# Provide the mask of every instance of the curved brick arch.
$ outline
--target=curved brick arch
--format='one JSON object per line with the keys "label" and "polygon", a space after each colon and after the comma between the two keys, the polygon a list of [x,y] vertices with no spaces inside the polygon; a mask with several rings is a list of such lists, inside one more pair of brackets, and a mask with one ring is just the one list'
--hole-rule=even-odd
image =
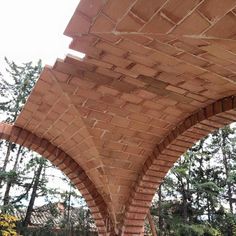
{"label": "curved brick arch", "polygon": [[106,204],[102,197],[98,192],[92,181],[88,177],[83,169],[68,155],[65,152],[53,145],[48,141],[39,137],[28,131],[10,124],[4,123],[0,123],[0,139],[4,139],[15,143],[23,146],[29,149],[38,153],[44,157],[49,160],[58,168],[70,178],[70,179],[75,185],[85,199],[87,204],[91,211],[92,215],[97,227],[99,235],[106,234],[108,225],[108,216]]}
{"label": "curved brick arch", "polygon": [[123,233],[126,235],[134,234],[139,235],[143,228],[144,220],[148,211],[155,192],[169,170],[181,155],[196,142],[215,130],[233,122],[236,121],[236,102],[236,96],[231,96],[217,101],[198,111],[186,119],[166,136],[161,143],[156,146],[153,152],[146,161],[143,167],[136,184],[130,196],[125,212],[123,228]]}

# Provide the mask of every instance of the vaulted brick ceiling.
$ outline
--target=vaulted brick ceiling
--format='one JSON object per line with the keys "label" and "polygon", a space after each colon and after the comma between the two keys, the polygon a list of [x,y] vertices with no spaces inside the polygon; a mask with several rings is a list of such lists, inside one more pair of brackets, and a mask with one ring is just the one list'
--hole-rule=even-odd
{"label": "vaulted brick ceiling", "polygon": [[[53,67],[45,67],[37,83],[15,125],[30,131],[38,136],[46,139],[72,157],[85,171],[107,204],[112,220],[117,224],[122,222],[131,190],[137,182],[145,162],[158,144],[177,126],[188,117],[203,108],[219,99],[236,94],[236,0],[122,0],[81,0],[65,31],[66,35],[72,38],[70,48],[87,54],[83,60],[69,55],[63,60],[57,60]],[[160,166],[159,177],[163,177],[170,167],[167,162]],[[206,125],[202,130],[209,130]],[[180,151],[172,150],[178,154]]]}

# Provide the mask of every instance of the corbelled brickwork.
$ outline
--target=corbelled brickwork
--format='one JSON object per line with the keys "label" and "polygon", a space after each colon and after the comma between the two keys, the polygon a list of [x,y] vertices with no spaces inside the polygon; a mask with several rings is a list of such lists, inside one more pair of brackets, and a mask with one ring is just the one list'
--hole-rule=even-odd
{"label": "corbelled brickwork", "polygon": [[4,139],[18,144],[38,153],[52,162],[55,166],[68,176],[73,184],[78,188],[85,199],[90,209],[98,229],[100,233],[105,233],[107,230],[107,221],[108,217],[107,208],[106,204],[101,196],[97,191],[96,188],[84,171],[72,158],[59,148],[50,143],[48,140],[39,137],[28,131],[18,127],[8,124],[4,123],[0,123],[0,139]]}
{"label": "corbelled brickwork", "polygon": [[[167,172],[180,155],[195,142],[210,132],[235,120],[236,68],[236,0],[107,0],[81,0],[79,5],[65,31],[66,35],[72,37],[70,48],[86,53],[83,60],[68,55],[64,60],[57,60],[54,66],[45,68],[28,100],[15,125],[45,140],[62,151],[83,170],[86,181],[77,186],[85,196],[88,190],[98,197],[95,208],[99,214],[97,225],[100,234],[123,234],[127,235],[142,234],[143,222],[155,191]],[[76,166],[70,174],[77,173]],[[86,200],[95,199],[91,194]],[[89,189],[83,191],[84,185]]]}
{"label": "corbelled brickwork", "polygon": [[124,232],[127,233],[141,232],[144,220],[149,208],[150,203],[156,190],[169,170],[181,155],[196,142],[215,130],[233,122],[236,121],[236,97],[232,96],[213,103],[202,109],[201,109],[189,117],[179,124],[164,138],[162,142],[155,147],[152,154],[148,158],[143,166],[142,170],[130,196],[125,213],[124,224]]}

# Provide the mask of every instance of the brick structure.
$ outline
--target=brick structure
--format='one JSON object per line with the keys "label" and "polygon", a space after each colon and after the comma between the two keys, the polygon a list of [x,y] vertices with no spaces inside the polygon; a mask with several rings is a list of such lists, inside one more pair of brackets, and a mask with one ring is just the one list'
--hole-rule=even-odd
{"label": "brick structure", "polygon": [[[70,48],[86,53],[86,57],[82,60],[69,55],[63,60],[57,60],[53,67],[46,67],[40,77],[24,108],[13,126],[2,125],[3,138],[18,142],[22,140],[21,133],[30,133],[37,141],[35,145],[34,138],[27,139],[24,145],[42,154],[47,157],[71,178],[83,195],[91,208],[100,234],[141,235],[145,216],[148,210],[155,191],[167,172],[173,165],[177,158],[197,141],[213,130],[235,121],[236,67],[236,0],[121,0],[81,0],[65,31],[66,35],[72,38]],[[49,144],[43,147],[44,152],[40,152],[41,148],[40,139]],[[62,156],[57,157],[52,149],[59,150]],[[23,131],[18,134],[14,129]]]}

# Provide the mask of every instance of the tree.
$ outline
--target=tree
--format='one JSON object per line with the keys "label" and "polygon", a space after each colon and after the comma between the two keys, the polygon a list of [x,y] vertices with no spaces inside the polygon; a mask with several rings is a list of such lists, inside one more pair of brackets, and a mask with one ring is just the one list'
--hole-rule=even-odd
{"label": "tree", "polygon": [[221,180],[220,187],[222,188],[221,195],[222,193],[221,200],[227,202],[229,209],[229,213],[223,210],[225,219],[227,223],[227,235],[232,236],[233,234],[233,227],[235,223],[234,206],[235,201],[234,196],[236,189],[235,181],[236,159],[236,148],[235,143],[236,139],[235,132],[236,131],[234,127],[226,126],[213,134],[212,137],[211,151],[213,155],[217,157],[217,161],[218,165],[221,165],[221,171],[218,176]]}
{"label": "tree", "polygon": [[[65,220],[65,224],[78,227],[87,235],[90,230],[92,220],[90,211],[86,206],[82,207],[78,215],[81,223],[76,226],[72,219],[71,214],[73,198],[78,196],[73,186],[69,192],[62,193],[57,189],[48,188],[48,176],[50,175],[48,169],[51,169],[54,173],[55,167],[49,164],[49,162],[23,147],[10,142],[2,142],[0,144],[0,149],[3,160],[2,165],[0,165],[0,186],[2,194],[2,212],[10,212],[14,214],[19,210],[26,209],[26,213],[22,223],[25,228],[30,224],[32,213],[37,210],[35,207],[36,200],[41,197],[45,203],[49,202],[52,200],[57,202],[61,195],[65,195],[67,199],[65,203],[66,209]],[[41,60],[35,66],[31,62],[20,65],[20,66],[6,59],[7,67],[7,73],[0,73],[0,92],[1,96],[0,107],[0,111],[4,122],[14,123],[22,108],[41,71]]]}
{"label": "tree", "polygon": [[17,234],[16,230],[16,226],[17,218],[13,216],[4,214],[0,214],[0,235],[3,236],[16,236]]}
{"label": "tree", "polygon": [[[25,63],[22,65],[17,65],[13,62],[5,58],[7,66],[6,71],[6,78],[3,77],[2,72],[0,79],[0,96],[1,94],[0,110],[5,122],[9,122],[14,123],[21,110],[34,85],[42,69],[41,60],[35,65],[31,64],[33,62]],[[10,190],[15,181],[16,177],[18,161],[19,161],[22,149],[22,147],[18,145],[18,150],[16,151],[16,155],[15,162],[12,168],[7,172],[7,165],[9,161],[11,155],[16,149],[16,145],[11,142],[3,142],[0,144],[5,144],[6,148],[6,152],[2,167],[1,166],[0,187],[2,187],[3,181],[6,181],[6,187],[3,200],[3,211],[6,211],[9,204],[10,196]]]}
{"label": "tree", "polygon": [[29,225],[34,206],[35,200],[37,197],[37,192],[39,189],[41,177],[43,170],[44,169],[46,165],[46,161],[44,159],[40,157],[32,160],[35,161],[37,165],[36,165],[37,167],[35,171],[35,174],[33,178],[32,192],[31,193],[29,202],[26,213],[25,218],[23,221],[23,227],[27,227]]}
{"label": "tree", "polygon": [[190,235],[194,236],[207,235],[224,235],[230,236],[235,235],[236,230],[236,218],[234,210],[236,199],[235,200],[236,188],[236,150],[235,146],[236,136],[234,125],[231,125],[217,131],[200,141],[185,153],[177,162],[165,178],[159,190],[152,207],[151,213],[159,218],[159,230],[161,229],[160,235],[169,236]]}

